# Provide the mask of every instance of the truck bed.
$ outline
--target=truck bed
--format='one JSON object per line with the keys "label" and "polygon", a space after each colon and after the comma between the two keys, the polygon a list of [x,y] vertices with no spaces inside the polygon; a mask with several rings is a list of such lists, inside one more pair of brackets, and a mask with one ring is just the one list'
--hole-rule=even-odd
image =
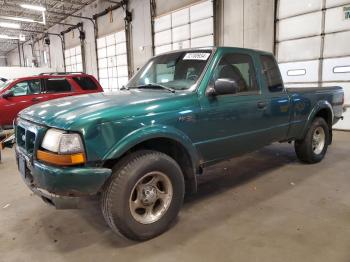
{"label": "truck bed", "polygon": [[343,113],[343,103],[344,95],[342,87],[338,86],[323,87],[319,86],[320,87],[308,87],[288,88],[286,89],[290,97],[292,107],[291,126],[290,130],[289,137],[295,138],[299,138],[303,136],[308,119],[313,116],[313,112],[317,112],[322,108],[331,107],[333,115],[332,117],[333,121],[332,125],[336,124],[341,118]]}

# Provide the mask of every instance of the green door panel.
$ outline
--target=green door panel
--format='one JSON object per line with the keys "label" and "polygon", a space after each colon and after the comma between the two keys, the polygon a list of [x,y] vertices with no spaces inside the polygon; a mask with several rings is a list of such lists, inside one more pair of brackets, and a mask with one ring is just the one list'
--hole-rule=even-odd
{"label": "green door panel", "polygon": [[[266,83],[260,73],[262,69],[258,56],[249,50],[224,48],[219,50],[214,63],[211,67],[211,71],[206,78],[206,82],[201,86],[200,97],[200,102],[202,110],[198,122],[201,130],[205,130],[196,145],[196,146],[206,162],[213,161],[252,151],[273,142],[285,139],[289,128],[290,110],[290,103],[288,95],[285,91],[277,93],[270,93],[267,89]],[[214,84],[211,80],[215,73],[215,69],[221,65],[220,58],[227,54],[232,54],[240,56],[250,56],[253,63],[250,67],[249,74],[254,75],[258,86],[258,91],[245,92],[229,95],[210,97],[206,96],[205,91],[208,86]],[[243,70],[248,66],[240,64],[235,66],[239,68],[245,81],[248,82],[247,72]]]}

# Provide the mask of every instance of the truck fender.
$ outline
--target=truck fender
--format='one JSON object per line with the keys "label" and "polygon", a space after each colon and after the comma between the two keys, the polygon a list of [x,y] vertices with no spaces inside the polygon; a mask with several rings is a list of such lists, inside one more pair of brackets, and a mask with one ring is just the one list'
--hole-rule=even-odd
{"label": "truck fender", "polygon": [[334,116],[334,114],[332,106],[329,102],[325,100],[320,100],[322,101],[318,101],[317,103],[311,111],[307,119],[306,125],[305,125],[302,133],[302,137],[305,137],[306,134],[315,117],[321,110],[326,109],[331,113],[331,118],[333,122]]}
{"label": "truck fender", "polygon": [[103,158],[105,160],[112,159],[116,159],[120,157],[124,154],[129,150],[139,144],[148,140],[156,138],[167,138],[176,141],[184,147],[188,153],[191,159],[193,170],[193,174],[196,175],[199,164],[199,156],[197,151],[193,143],[188,136],[181,131],[175,128],[169,126],[161,125],[154,125],[149,127],[144,127],[136,130],[127,135],[112,147],[106,154]]}

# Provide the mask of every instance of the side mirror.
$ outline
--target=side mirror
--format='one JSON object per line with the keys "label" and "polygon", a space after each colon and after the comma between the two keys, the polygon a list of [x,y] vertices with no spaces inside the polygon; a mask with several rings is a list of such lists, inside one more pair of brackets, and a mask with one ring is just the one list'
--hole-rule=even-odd
{"label": "side mirror", "polygon": [[2,95],[3,98],[6,99],[10,97],[13,97],[14,95],[13,91],[9,90],[10,91],[7,91],[3,94]]}
{"label": "side mirror", "polygon": [[208,89],[207,94],[209,96],[214,96],[231,94],[235,94],[239,91],[239,87],[237,83],[234,79],[222,78],[215,80],[214,86]]}

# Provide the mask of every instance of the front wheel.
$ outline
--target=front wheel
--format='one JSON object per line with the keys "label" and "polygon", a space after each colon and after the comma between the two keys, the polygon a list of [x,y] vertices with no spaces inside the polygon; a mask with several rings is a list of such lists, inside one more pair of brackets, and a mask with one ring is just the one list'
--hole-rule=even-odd
{"label": "front wheel", "polygon": [[324,157],[327,151],[328,146],[330,141],[330,133],[329,126],[323,118],[315,118],[305,136],[304,139],[295,141],[295,151],[298,158],[302,161],[306,163],[317,163],[321,161]]}
{"label": "front wheel", "polygon": [[181,169],[175,160],[162,153],[154,151],[138,151],[126,157],[115,167],[110,181],[102,195],[102,210],[105,220],[114,231],[132,240],[146,240],[154,237],[166,231],[176,217],[183,203],[184,193],[185,188],[183,175]]}

